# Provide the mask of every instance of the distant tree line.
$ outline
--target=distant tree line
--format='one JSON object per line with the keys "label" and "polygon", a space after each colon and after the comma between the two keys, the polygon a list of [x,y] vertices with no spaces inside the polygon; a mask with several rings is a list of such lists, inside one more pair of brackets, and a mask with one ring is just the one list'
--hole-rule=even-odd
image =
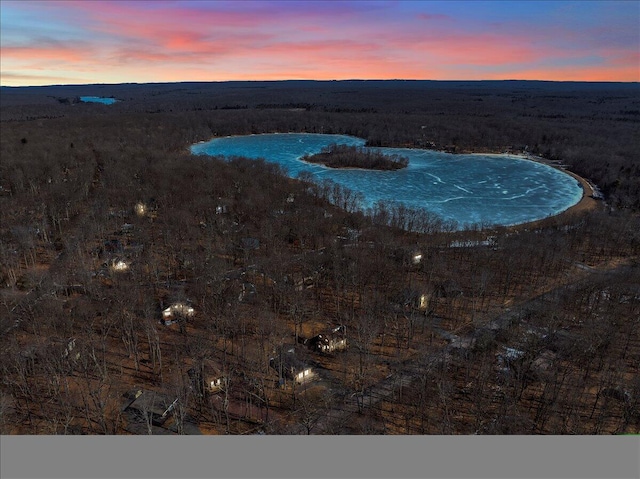
{"label": "distant tree line", "polygon": [[[29,89],[3,88],[0,120],[5,121],[49,119],[63,117],[106,118],[114,113],[132,115],[149,114],[172,126],[166,130],[167,140],[176,133],[175,148],[182,148],[185,141],[207,140],[212,136],[290,131],[320,133],[341,133],[365,138],[368,146],[385,146],[431,148],[455,152],[527,152],[564,163],[573,171],[593,181],[604,193],[608,202],[615,207],[640,209],[640,170],[636,160],[640,145],[640,119],[632,105],[640,102],[637,84],[515,81],[511,82],[369,82],[365,81],[321,82],[296,82],[250,82],[34,87]],[[83,95],[114,96],[123,100],[114,105],[82,104],[62,105],[58,98],[72,98]],[[141,117],[139,121],[148,122],[150,117]]]}

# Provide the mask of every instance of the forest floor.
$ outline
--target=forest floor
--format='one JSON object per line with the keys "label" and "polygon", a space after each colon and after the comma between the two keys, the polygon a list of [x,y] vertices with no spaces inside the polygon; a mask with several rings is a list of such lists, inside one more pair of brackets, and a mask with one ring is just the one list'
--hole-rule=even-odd
{"label": "forest floor", "polygon": [[[476,340],[474,331],[464,335],[453,334],[437,326],[441,318],[434,318],[432,329],[447,342],[439,347],[429,344],[416,351],[410,358],[393,362],[391,373],[376,383],[359,392],[354,393],[324,412],[323,416],[314,424],[311,434],[354,434],[360,419],[366,409],[384,410],[383,402],[394,403],[396,397],[405,387],[409,387],[423,375],[439,368],[445,367],[453,358],[471,350]],[[538,307],[550,297],[562,291],[575,288],[579,282],[584,282],[586,275],[597,275],[611,274],[618,270],[628,267],[630,260],[613,265],[605,264],[586,272],[578,267],[569,281],[525,302],[521,307]],[[508,308],[496,315],[487,327],[495,331],[506,330],[518,317],[521,311]],[[302,424],[296,423],[284,429],[282,434],[295,435],[308,433]],[[382,420],[382,424],[376,425],[389,433],[394,433],[390,427],[394,422]],[[598,393],[596,387],[588,396],[594,399]],[[398,434],[406,434],[406,430],[402,429]]]}

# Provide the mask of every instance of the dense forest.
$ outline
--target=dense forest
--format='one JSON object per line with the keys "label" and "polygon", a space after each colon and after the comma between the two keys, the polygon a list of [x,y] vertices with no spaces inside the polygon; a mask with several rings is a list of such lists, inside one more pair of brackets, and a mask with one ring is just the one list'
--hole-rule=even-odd
{"label": "dense forest", "polygon": [[[600,83],[371,81],[313,82],[295,81],[56,86],[0,89],[0,335],[0,434],[615,434],[640,432],[640,158],[640,94],[637,84]],[[380,203],[369,215],[359,211],[353,193],[336,185],[289,178],[278,166],[259,160],[191,156],[189,145],[212,137],[273,132],[341,133],[365,138],[368,145],[431,148],[452,151],[528,153],[559,164],[600,188],[605,200],[527,226],[455,231],[428,213]],[[114,105],[77,102],[84,94],[117,98]]]}

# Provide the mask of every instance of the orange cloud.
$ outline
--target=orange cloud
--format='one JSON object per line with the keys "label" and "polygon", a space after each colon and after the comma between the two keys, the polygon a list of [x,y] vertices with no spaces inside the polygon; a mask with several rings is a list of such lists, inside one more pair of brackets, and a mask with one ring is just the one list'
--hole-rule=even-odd
{"label": "orange cloud", "polygon": [[67,76],[36,75],[3,71],[0,74],[0,78],[2,78],[2,83],[9,82],[13,84],[43,85],[58,84],[86,84],[94,82],[95,80],[87,78]]}
{"label": "orange cloud", "polygon": [[[300,79],[393,78],[430,79],[500,79],[504,78],[638,81],[638,45],[627,46],[638,34],[633,32],[615,36],[612,27],[599,25],[590,29],[568,28],[562,23],[534,24],[525,19],[488,23],[462,18],[459,7],[455,15],[420,12],[409,2],[376,2],[319,2],[315,3],[261,2],[59,2],[17,3],[22,12],[51,20],[50,36],[60,31],[65,39],[49,40],[21,34],[21,41],[13,40],[4,33],[1,48],[2,69],[28,78],[32,73],[48,71],[52,77],[66,77],[71,70],[84,77],[109,78],[114,82],[140,81]],[[69,31],[82,41],[71,41]]]}
{"label": "orange cloud", "polygon": [[90,49],[67,46],[7,46],[2,48],[2,58],[15,61],[35,61],[64,62],[82,62],[92,53]]}
{"label": "orange cloud", "polygon": [[636,82],[640,81],[640,74],[637,66],[622,66],[620,67],[608,67],[604,68],[598,67],[557,68],[546,68],[524,69],[516,71],[512,71],[507,74],[497,75],[491,75],[490,79],[541,79],[557,81],[578,81],[601,82]]}

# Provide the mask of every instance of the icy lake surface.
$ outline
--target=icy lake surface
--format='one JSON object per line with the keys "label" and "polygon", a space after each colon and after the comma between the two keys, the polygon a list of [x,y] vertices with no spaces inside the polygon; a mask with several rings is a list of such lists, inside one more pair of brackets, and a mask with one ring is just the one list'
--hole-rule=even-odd
{"label": "icy lake surface", "polygon": [[81,96],[80,99],[82,102],[101,103],[106,105],[110,105],[115,103],[119,101],[114,98],[105,97],[87,96]]}
{"label": "icy lake surface", "polygon": [[333,169],[300,161],[302,155],[316,153],[331,143],[364,146],[364,139],[341,135],[294,133],[281,133],[217,138],[190,146],[192,154],[231,157],[261,158],[281,165],[290,177],[296,177],[302,172],[309,172],[319,181],[328,178],[364,196],[364,208],[370,207],[380,200],[387,202],[400,202],[411,208],[423,208],[438,215],[445,220],[453,220],[461,227],[477,224],[490,225],[512,225],[536,220],[557,214],[576,204],[581,199],[582,189],[577,180],[565,173],[549,166],[509,155],[450,154],[431,150],[396,148],[373,148],[387,154],[395,153],[409,158],[408,168],[392,171],[377,171],[353,169]]}

